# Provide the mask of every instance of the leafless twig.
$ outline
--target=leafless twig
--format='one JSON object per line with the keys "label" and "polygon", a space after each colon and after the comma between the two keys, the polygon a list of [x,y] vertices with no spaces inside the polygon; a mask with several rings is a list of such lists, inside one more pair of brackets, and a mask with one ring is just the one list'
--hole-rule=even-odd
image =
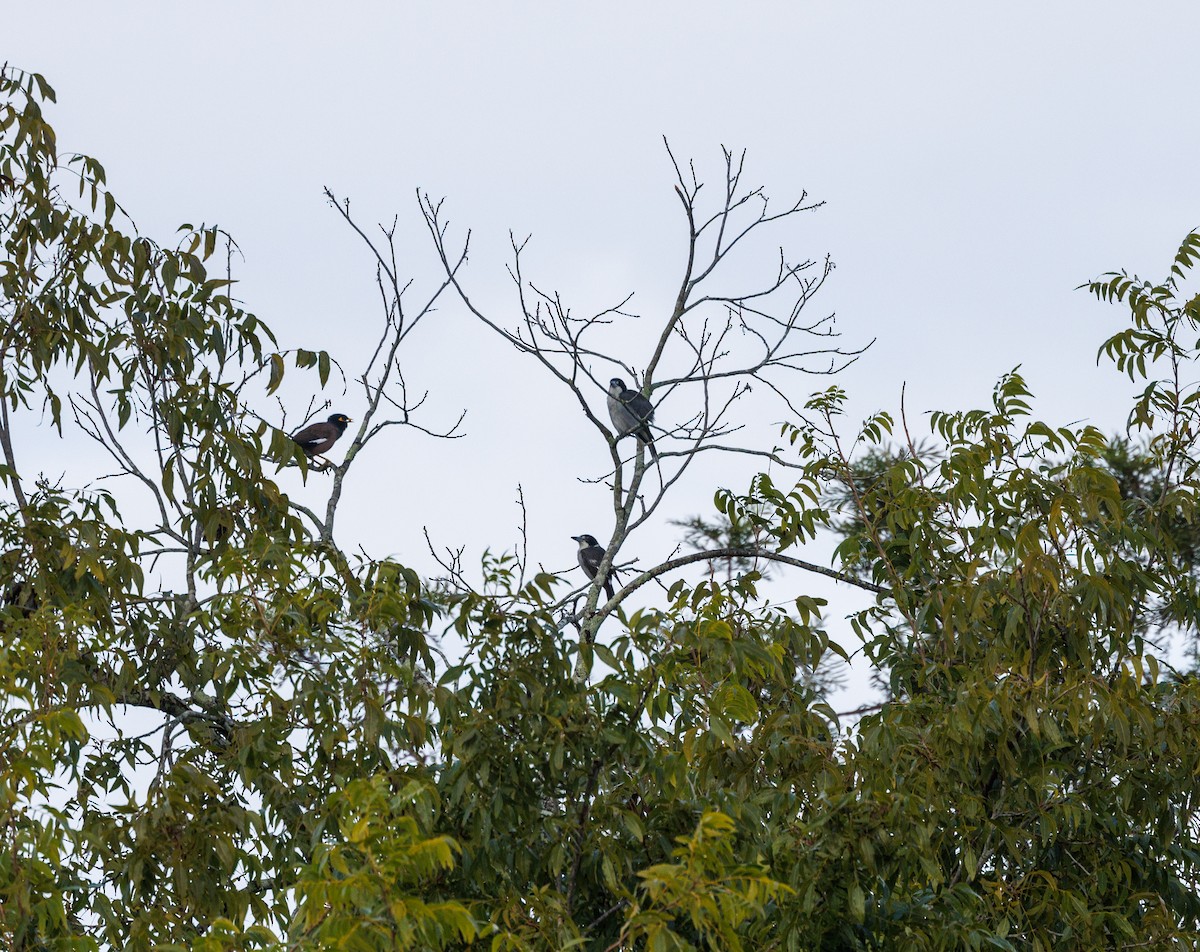
{"label": "leafless twig", "polygon": [[[686,226],[686,258],[673,307],[663,320],[650,355],[636,363],[624,351],[618,332],[637,315],[629,308],[634,295],[624,292],[616,303],[590,315],[575,315],[560,295],[525,277],[525,260],[530,239],[510,236],[512,259],[508,267],[519,309],[516,323],[505,323],[472,297],[458,275],[469,248],[471,232],[452,244],[444,202],[418,195],[427,228],[449,285],[475,319],[538,364],[569,391],[589,423],[609,446],[612,464],[603,475],[582,478],[607,484],[612,494],[614,527],[584,610],[583,636],[590,640],[607,611],[598,609],[602,584],[629,535],[656,513],[667,495],[704,452],[725,452],[760,457],[780,466],[795,466],[777,449],[765,450],[735,440],[748,421],[738,410],[757,382],[795,417],[798,411],[787,394],[796,375],[837,374],[866,349],[840,347],[833,314],[807,318],[808,309],[834,268],[831,260],[793,259],[780,246],[771,275],[758,285],[729,290],[731,254],[750,249],[760,234],[821,206],[802,193],[796,201],[778,208],[771,205],[763,189],[744,186],[745,155],[724,150],[723,192],[712,206],[701,200],[702,184],[690,163],[686,174],[667,145]],[[616,372],[656,405],[656,445],[661,442],[657,487],[643,484],[647,468],[643,446],[627,459],[604,411],[592,410]]]}

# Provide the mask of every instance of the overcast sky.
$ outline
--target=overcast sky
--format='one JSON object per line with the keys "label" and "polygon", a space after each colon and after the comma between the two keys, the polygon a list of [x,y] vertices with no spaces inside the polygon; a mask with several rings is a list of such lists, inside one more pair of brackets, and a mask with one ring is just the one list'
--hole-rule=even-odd
{"label": "overcast sky", "polygon": [[[541,285],[560,290],[579,313],[634,293],[638,324],[614,327],[608,340],[624,361],[639,366],[649,357],[645,334],[663,319],[681,276],[684,231],[662,136],[716,187],[722,145],[749,151],[747,178],[783,203],[803,191],[827,204],[780,235],[795,257],[832,255],[838,268],[812,309],[834,313],[847,345],[878,342],[842,379],[857,415],[896,406],[904,382],[910,414],[985,405],[998,376],[1019,363],[1050,423],[1088,420],[1115,432],[1121,425],[1129,387],[1094,357],[1122,316],[1074,288],[1097,274],[1120,266],[1161,278],[1180,239],[1200,222],[1200,127],[1195,70],[1200,4],[1178,3],[641,3],[67,3],[6,5],[0,58],[46,76],[60,97],[50,115],[62,148],[90,153],[105,163],[111,187],[145,233],[166,242],[180,222],[219,223],[236,237],[245,256],[238,294],[292,346],[325,347],[351,369],[361,364],[379,323],[369,260],[321,196],[323,186],[349,198],[366,223],[399,214],[408,270],[421,288],[437,278],[413,195],[417,187],[446,198],[453,223],[476,230],[466,285],[498,320],[515,313],[504,267],[508,229],[533,236],[525,267]],[[525,487],[532,558],[554,569],[574,565],[573,534],[609,532],[608,493],[577,479],[601,472],[607,451],[562,390],[452,305],[414,335],[405,361],[411,383],[431,390],[424,423],[435,427],[467,409],[466,439],[444,444],[407,429],[375,442],[350,476],[341,517],[342,541],[428,569],[421,529],[470,553],[511,548],[517,537],[516,485]],[[745,488],[754,466],[716,459],[699,467],[627,551],[652,562],[669,553],[678,534],[666,520],[709,512],[716,487]],[[26,436],[48,471],[69,465],[47,432]],[[779,595],[831,590],[796,574],[775,583]],[[776,434],[779,414],[747,421],[765,442]],[[839,615],[860,602],[847,594],[828,627],[853,644]],[[362,396],[333,394],[334,408],[356,417]],[[797,399],[829,380],[795,380]],[[311,502],[322,486],[295,487],[284,484]]]}

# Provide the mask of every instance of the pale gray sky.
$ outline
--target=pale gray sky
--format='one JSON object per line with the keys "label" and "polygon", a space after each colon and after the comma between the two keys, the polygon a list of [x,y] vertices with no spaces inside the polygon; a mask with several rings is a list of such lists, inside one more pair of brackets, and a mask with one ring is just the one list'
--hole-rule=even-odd
{"label": "pale gray sky", "polygon": [[[1099,272],[1122,266],[1161,277],[1180,238],[1200,221],[1200,182],[1193,168],[1200,141],[1194,66],[1200,7],[1194,3],[622,3],[400,3],[8,4],[0,57],[47,76],[61,100],[51,114],[62,147],[99,156],[116,193],[146,233],[165,241],[180,222],[220,222],[243,247],[241,297],[292,346],[325,347],[353,369],[377,326],[370,263],[320,195],[324,185],[349,198],[366,221],[400,216],[418,286],[436,277],[413,198],[417,186],[447,197],[454,223],[475,228],[476,244],[466,282],[499,318],[514,313],[504,270],[507,229],[532,234],[528,272],[584,311],[634,292],[642,327],[612,329],[613,349],[640,365],[646,330],[667,308],[682,269],[682,226],[661,135],[717,185],[721,144],[749,151],[748,178],[782,202],[803,190],[829,204],[787,232],[795,255],[832,255],[838,267],[813,311],[836,311],[846,342],[879,342],[842,380],[858,415],[895,406],[907,380],[909,413],[985,405],[997,376],[1019,363],[1051,423],[1085,419],[1116,430],[1129,390],[1111,370],[1095,368],[1095,349],[1122,317],[1074,288]],[[466,439],[446,444],[406,430],[376,442],[351,476],[341,518],[342,539],[427,568],[420,528],[471,553],[515,543],[517,483],[529,502],[531,555],[553,569],[573,565],[572,534],[608,532],[607,492],[576,481],[602,469],[606,451],[562,391],[451,305],[413,337],[407,363],[413,383],[432,388],[426,421],[433,426],[467,408]],[[665,520],[709,511],[715,487],[743,488],[754,468],[744,461],[716,460],[696,468],[657,522],[629,542],[651,562],[669,551],[676,535]],[[48,471],[68,466],[46,432],[33,437]],[[829,589],[789,574],[780,592]],[[778,414],[754,422],[764,442],[774,435]],[[352,394],[335,405],[354,417],[362,398]],[[828,381],[800,381],[797,396]],[[316,500],[319,479],[298,494]],[[851,638],[834,611],[830,627]],[[536,406],[514,431],[513,415]]]}

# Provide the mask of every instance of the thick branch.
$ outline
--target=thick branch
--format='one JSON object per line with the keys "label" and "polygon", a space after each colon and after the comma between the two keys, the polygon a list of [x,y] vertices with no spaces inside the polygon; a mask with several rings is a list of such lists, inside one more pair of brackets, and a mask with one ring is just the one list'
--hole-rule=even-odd
{"label": "thick branch", "polygon": [[701,551],[669,560],[643,573],[624,586],[613,598],[617,603],[625,596],[655,578],[686,565],[707,560],[735,558],[760,558],[785,564],[828,577],[880,595],[891,595],[890,589],[857,578],[839,571],[779,553],[748,547],[727,547],[718,549]]}
{"label": "thick branch", "polygon": [[[823,566],[778,553],[751,547],[726,547],[718,549],[706,550],[670,559],[632,579],[614,594],[613,598],[600,606],[589,620],[588,630],[596,631],[600,623],[629,595],[646,584],[663,575],[682,567],[699,562],[735,558],[759,558],[792,566],[812,573],[819,574],[879,595],[890,596],[893,592],[887,588]],[[603,562],[596,578],[601,576],[605,567]]]}
{"label": "thick branch", "polygon": [[23,518],[28,521],[30,517],[29,506],[17,469],[11,439],[7,401],[0,399],[0,446],[3,450],[5,462],[10,471],[10,483]]}

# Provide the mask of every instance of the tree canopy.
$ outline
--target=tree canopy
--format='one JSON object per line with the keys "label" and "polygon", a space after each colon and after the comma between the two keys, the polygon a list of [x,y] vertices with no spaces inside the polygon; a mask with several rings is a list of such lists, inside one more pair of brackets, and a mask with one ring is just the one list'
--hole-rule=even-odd
{"label": "tree canopy", "polygon": [[[588,408],[592,335],[623,315],[622,304],[582,323],[521,275],[521,244],[513,246],[523,325],[507,329],[471,296],[439,203],[421,205],[441,269],[414,310],[390,231],[369,233],[334,199],[377,267],[382,313],[376,358],[349,378],[362,386],[341,462],[319,475],[270,410],[272,394],[297,373],[331,388],[337,360],[321,350],[289,350],[231,294],[230,238],[217,228],[185,226],[169,245],[138,233],[92,157],[62,154],[45,112],[55,96],[42,77],[7,67],[0,76],[0,691],[0,934],[13,949],[651,949],[910,950],[1193,949],[1200,938],[1197,807],[1200,694],[1195,673],[1164,664],[1164,640],[1197,645],[1198,297],[1187,289],[1200,253],[1200,233],[1187,236],[1162,282],[1114,272],[1088,285],[1099,301],[1122,308],[1128,324],[1100,346],[1100,358],[1140,386],[1125,435],[1037,420],[1029,387],[1015,369],[997,383],[991,407],[935,413],[917,440],[905,414],[878,413],[857,430],[846,427],[841,387],[801,397],[795,373],[834,373],[860,351],[835,348],[801,313],[831,269],[784,264],[762,290],[735,297],[708,287],[741,236],[810,209],[803,199],[775,214],[727,152],[724,196],[706,213],[696,173],[674,168],[690,238],[679,298],[637,386],[653,399],[685,386],[704,393],[703,410],[659,439],[659,467]],[[578,590],[518,554],[485,554],[480,585],[451,557],[439,580],[345,544],[334,525],[343,482],[369,442],[420,420],[399,375],[416,327],[439,299],[457,302],[576,394],[614,458],[599,480],[613,496],[615,530],[600,575]],[[697,551],[647,568],[622,564],[620,546],[661,505],[677,474],[715,448],[756,454],[779,464],[744,488],[713,487],[718,514],[685,522]],[[37,420],[104,451],[113,477],[78,487],[45,477],[25,435]],[[772,381],[791,416],[775,445],[732,446],[730,420],[748,379]],[[878,674],[885,698],[850,716],[830,708],[822,666],[862,650]],[[806,582],[817,572],[862,592],[862,608],[835,638]],[[284,466],[329,482],[323,513],[288,497],[277,476]],[[763,350],[727,372],[719,363],[739,330]],[[795,556],[799,544],[834,539],[831,568]],[[791,595],[782,609],[759,598],[765,565]],[[627,598],[657,578],[665,585],[647,606],[626,612]],[[676,376],[659,358],[672,345],[688,354]],[[461,639],[461,657],[437,649],[444,629]],[[609,567],[623,568],[615,597],[604,602]],[[696,581],[673,571],[698,562],[713,568]]]}

